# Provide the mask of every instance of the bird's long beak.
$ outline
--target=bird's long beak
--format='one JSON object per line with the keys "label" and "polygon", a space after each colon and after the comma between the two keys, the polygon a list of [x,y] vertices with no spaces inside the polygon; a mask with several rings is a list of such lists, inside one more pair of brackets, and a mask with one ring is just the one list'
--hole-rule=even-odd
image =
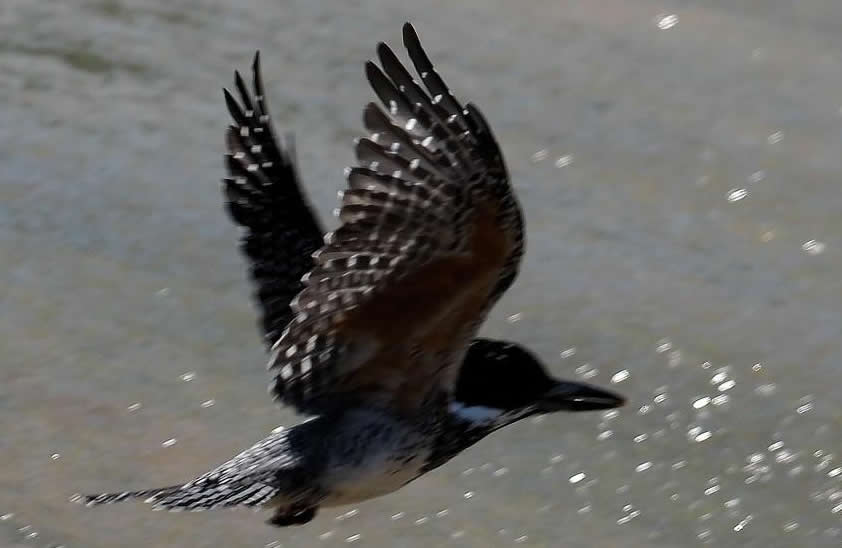
{"label": "bird's long beak", "polygon": [[625,398],[617,394],[582,383],[561,381],[545,393],[538,403],[538,409],[542,412],[568,411],[573,412],[603,410],[619,407],[625,404]]}

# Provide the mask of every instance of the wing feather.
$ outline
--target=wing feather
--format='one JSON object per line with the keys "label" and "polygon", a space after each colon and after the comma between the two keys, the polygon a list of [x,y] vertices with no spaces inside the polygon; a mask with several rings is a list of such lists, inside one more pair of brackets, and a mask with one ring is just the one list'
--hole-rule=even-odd
{"label": "wing feather", "polygon": [[267,346],[272,346],[294,315],[289,306],[291,300],[303,287],[300,278],[312,268],[311,254],[321,246],[323,231],[300,187],[292,139],[288,138],[279,143],[275,136],[264,95],[258,52],[253,61],[252,95],[239,72],[235,72],[235,84],[239,101],[228,90],[224,90],[225,101],[234,124],[228,128],[225,139],[226,147],[225,164],[229,175],[222,181],[229,214],[235,222],[244,228],[241,243],[242,252],[250,262],[250,274],[256,285],[256,297],[262,313],[262,326]]}
{"label": "wing feather", "polygon": [[[323,247],[313,255],[314,267],[303,279],[304,287],[290,305],[295,316],[273,347],[269,367],[275,377],[271,389],[275,397],[305,413],[317,413],[352,398],[389,405],[409,414],[432,397],[452,394],[456,376],[470,340],[492,305],[515,277],[523,246],[521,213],[511,190],[502,156],[488,124],[474,105],[462,108],[433,67],[411,25],[406,24],[403,35],[406,48],[426,91],[416,82],[387,45],[377,46],[382,69],[370,61],[364,69],[371,85],[386,110],[369,103],[362,118],[370,137],[359,139],[355,148],[359,166],[348,170],[348,188],[342,196],[339,212],[340,227],[325,237]],[[259,176],[249,177],[248,166],[236,174],[259,187]]]}

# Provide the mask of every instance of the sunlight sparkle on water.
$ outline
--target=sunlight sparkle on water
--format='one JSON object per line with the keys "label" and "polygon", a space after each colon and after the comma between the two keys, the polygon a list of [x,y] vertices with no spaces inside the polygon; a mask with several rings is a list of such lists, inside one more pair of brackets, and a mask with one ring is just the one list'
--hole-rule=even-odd
{"label": "sunlight sparkle on water", "polygon": [[763,384],[756,387],[754,391],[759,395],[764,396],[770,396],[774,394],[777,390],[776,384],[772,383],[766,383],[768,384]]}
{"label": "sunlight sparkle on water", "polygon": [[629,371],[624,369],[614,374],[611,379],[611,382],[616,384],[624,381],[628,379],[630,375]]}
{"label": "sunlight sparkle on water", "polygon": [[729,191],[727,195],[727,200],[733,203],[742,200],[748,196],[748,191],[744,188],[737,188]]}
{"label": "sunlight sparkle on water", "polygon": [[555,163],[555,167],[560,168],[562,168],[568,166],[572,163],[572,156],[568,155],[566,155],[558,158]]}
{"label": "sunlight sparkle on water", "polygon": [[735,386],[736,382],[733,380],[728,380],[722,383],[717,387],[719,391],[723,392],[729,390]]}
{"label": "sunlight sparkle on water", "polygon": [[712,398],[711,403],[715,406],[720,406],[728,402],[729,400],[729,396],[724,394],[722,394]]}
{"label": "sunlight sparkle on water", "polygon": [[758,170],[749,175],[747,179],[750,183],[757,183],[763,181],[766,177],[766,173],[762,170]]}
{"label": "sunlight sparkle on water", "polygon": [[735,525],[733,529],[735,532],[739,532],[743,530],[753,518],[754,517],[750,514],[745,516],[739,523]]}
{"label": "sunlight sparkle on water", "polygon": [[727,380],[728,376],[727,371],[723,369],[719,369],[715,375],[711,378],[710,383],[711,384],[717,385]]}
{"label": "sunlight sparkle on water", "polygon": [[636,472],[643,472],[650,469],[653,465],[652,461],[648,461],[640,464],[635,468]]}
{"label": "sunlight sparkle on water", "polygon": [[808,240],[802,244],[802,250],[806,253],[810,255],[819,255],[825,251],[826,245],[822,242],[815,240]]}
{"label": "sunlight sparkle on water", "polygon": [[672,342],[668,339],[665,338],[658,341],[656,348],[656,353],[663,353],[668,351],[672,349]]}
{"label": "sunlight sparkle on water", "polygon": [[542,149],[537,151],[533,154],[531,158],[533,162],[539,162],[547,158],[548,154],[549,154],[547,150],[546,149]]}
{"label": "sunlight sparkle on water", "polygon": [[661,30],[668,30],[676,26],[679,21],[679,17],[675,14],[661,14],[657,19],[657,27]]}
{"label": "sunlight sparkle on water", "polygon": [[694,439],[695,442],[699,442],[700,443],[705,441],[711,438],[713,434],[709,431],[705,431],[697,435]]}
{"label": "sunlight sparkle on water", "polygon": [[640,511],[636,510],[634,510],[630,512],[630,513],[623,517],[618,519],[617,522],[618,525],[622,525],[629,522],[630,521],[639,515],[640,515]]}

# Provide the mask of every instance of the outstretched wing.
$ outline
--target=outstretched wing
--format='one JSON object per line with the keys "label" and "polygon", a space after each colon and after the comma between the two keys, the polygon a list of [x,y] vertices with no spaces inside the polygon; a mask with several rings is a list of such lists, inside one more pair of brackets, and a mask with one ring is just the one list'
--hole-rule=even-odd
{"label": "outstretched wing", "polygon": [[311,256],[323,243],[323,232],[300,187],[291,139],[282,140],[280,146],[275,138],[264,95],[258,52],[253,61],[253,94],[247,87],[239,73],[235,71],[235,85],[240,98],[239,103],[228,90],[224,90],[226,103],[234,123],[227,129],[225,161],[229,176],[223,180],[229,215],[245,229],[241,241],[241,249],[250,262],[251,276],[256,285],[256,298],[262,310],[262,324],[266,345],[271,347],[293,316],[289,303],[302,288],[301,277],[314,266]]}
{"label": "outstretched wing", "polygon": [[364,123],[371,137],[359,140],[356,149],[359,166],[348,170],[348,183],[339,212],[341,227],[325,237],[325,245],[316,253],[314,269],[305,277],[305,287],[291,304],[296,316],[274,347],[269,367],[275,376],[272,391],[276,397],[305,413],[317,413],[341,400],[360,399],[410,412],[436,394],[450,395],[467,345],[492,304],[513,281],[523,249],[522,216],[512,192],[500,150],[488,126],[474,105],[460,106],[433,68],[410,24],[404,25],[404,44],[426,90],[416,83],[391,50],[384,43],[377,47],[382,69],[370,62],[366,66],[367,79],[389,113],[370,103],[364,112]]}

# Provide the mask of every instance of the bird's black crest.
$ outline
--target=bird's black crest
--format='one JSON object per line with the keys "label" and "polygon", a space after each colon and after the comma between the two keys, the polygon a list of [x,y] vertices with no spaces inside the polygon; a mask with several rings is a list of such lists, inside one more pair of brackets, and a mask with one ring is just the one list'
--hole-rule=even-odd
{"label": "bird's black crest", "polygon": [[502,341],[478,338],[471,343],[458,378],[454,399],[467,406],[482,406],[508,410],[518,409],[533,402],[553,386],[554,382],[534,356],[524,348],[516,344]]}

